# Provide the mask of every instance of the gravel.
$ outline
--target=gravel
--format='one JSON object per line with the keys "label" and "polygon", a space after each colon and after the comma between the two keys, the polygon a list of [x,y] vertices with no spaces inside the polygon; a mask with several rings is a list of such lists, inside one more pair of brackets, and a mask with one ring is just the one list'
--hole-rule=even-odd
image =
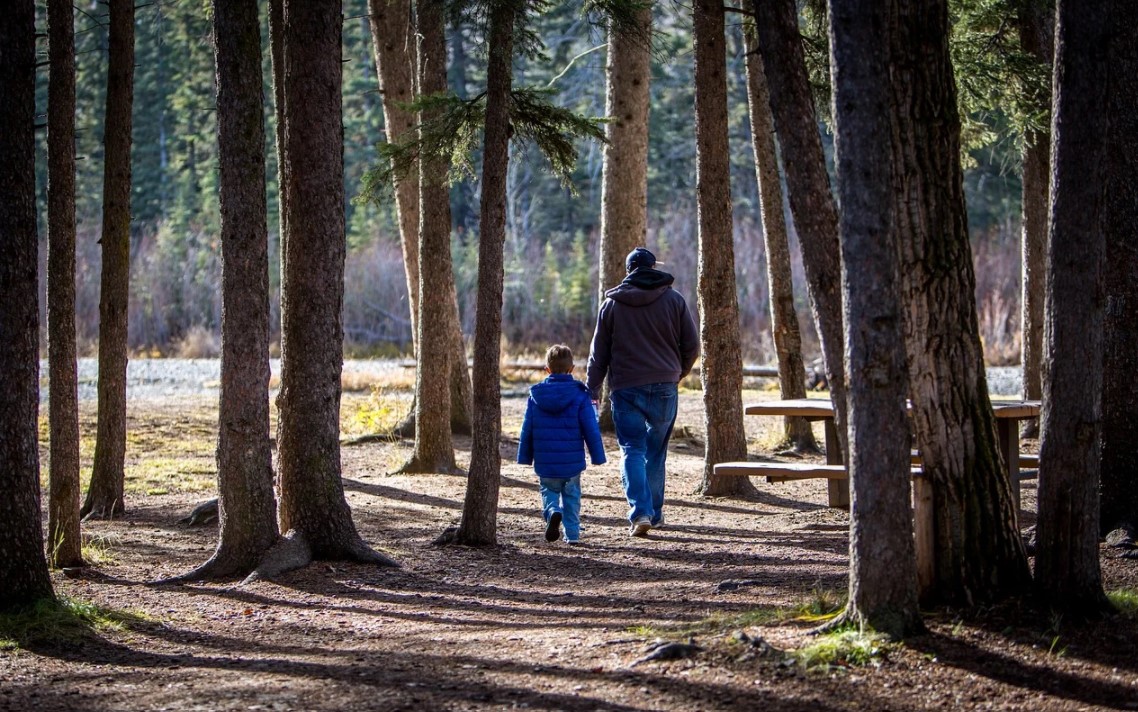
{"label": "gravel", "polygon": [[[216,394],[220,386],[220,361],[216,359],[132,359],[128,362],[127,377],[128,399],[158,399],[175,396]],[[396,359],[376,360],[345,360],[343,373],[356,375],[363,379],[370,377],[378,379],[402,369],[401,361]],[[1016,367],[990,367],[987,372],[989,392],[993,395],[1014,395],[1021,392],[1020,368]],[[92,357],[78,360],[79,400],[94,400],[97,396],[97,360]],[[46,361],[40,361],[41,401],[46,401],[48,394],[48,370]],[[270,364],[274,377],[279,377],[280,359],[273,359]]]}

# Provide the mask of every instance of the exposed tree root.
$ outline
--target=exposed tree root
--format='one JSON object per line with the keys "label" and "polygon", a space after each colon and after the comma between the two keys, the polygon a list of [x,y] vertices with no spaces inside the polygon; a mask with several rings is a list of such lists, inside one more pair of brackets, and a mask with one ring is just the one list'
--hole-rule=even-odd
{"label": "exposed tree root", "polygon": [[[301,531],[291,530],[284,535],[266,552],[259,565],[242,581],[242,585],[260,580],[271,579],[284,573],[304,567],[316,559],[313,549],[306,536]],[[372,548],[357,536],[334,553],[320,557],[332,560],[345,560],[398,568],[401,566],[396,560]]]}
{"label": "exposed tree root", "polygon": [[242,585],[265,579],[270,579],[283,573],[303,567],[312,562],[313,556],[311,547],[303,533],[296,530],[291,530],[285,534],[268,550],[258,566],[242,581]]}
{"label": "exposed tree root", "polygon": [[415,437],[415,427],[416,422],[414,408],[404,420],[393,428],[390,434],[394,437],[406,439],[411,439]]}
{"label": "exposed tree root", "polygon": [[884,635],[893,641],[898,641],[910,636],[922,634],[928,631],[919,617],[911,620],[906,616],[900,615],[882,615],[876,626],[871,624],[867,617],[859,613],[854,606],[847,604],[844,610],[832,619],[818,626],[809,632],[813,635],[818,635],[836,632],[850,628],[873,631]]}
{"label": "exposed tree root", "polygon": [[223,551],[219,549],[210,559],[189,572],[153,582],[157,585],[164,585],[181,584],[202,581],[214,581],[237,580],[249,574],[255,567],[257,563],[256,559],[248,556],[239,556],[230,551]]}
{"label": "exposed tree root", "polygon": [[697,488],[693,494],[710,497],[736,497],[745,499],[758,496],[759,492],[749,478],[732,478],[720,477],[718,484],[722,486],[726,480],[725,487],[713,487],[707,479]]}
{"label": "exposed tree root", "polygon": [[219,502],[218,497],[201,503],[194,508],[189,515],[179,520],[178,523],[193,526],[199,526],[217,523],[219,516]]}
{"label": "exposed tree root", "polygon": [[395,471],[398,474],[434,474],[457,475],[466,475],[466,472],[457,466],[453,459],[448,462],[440,462],[432,464],[424,463],[419,457],[413,457]]}
{"label": "exposed tree root", "polygon": [[121,498],[113,501],[106,501],[99,499],[94,501],[90,500],[86,501],[80,511],[81,521],[104,520],[111,520],[119,518],[125,514],[125,507]]}
{"label": "exposed tree root", "polygon": [[443,531],[432,543],[432,544],[441,546],[455,543],[456,536],[458,529],[458,525],[451,525],[446,528]]}

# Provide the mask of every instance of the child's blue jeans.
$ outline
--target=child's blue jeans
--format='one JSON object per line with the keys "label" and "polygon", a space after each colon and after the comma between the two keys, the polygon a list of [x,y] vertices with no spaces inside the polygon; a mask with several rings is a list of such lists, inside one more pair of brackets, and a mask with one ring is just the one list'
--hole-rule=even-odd
{"label": "child's blue jeans", "polygon": [[562,514],[565,539],[569,541],[574,541],[580,539],[580,521],[579,517],[581,496],[580,477],[576,476],[571,478],[539,478],[540,491],[542,502],[544,520],[548,522],[555,511]]}

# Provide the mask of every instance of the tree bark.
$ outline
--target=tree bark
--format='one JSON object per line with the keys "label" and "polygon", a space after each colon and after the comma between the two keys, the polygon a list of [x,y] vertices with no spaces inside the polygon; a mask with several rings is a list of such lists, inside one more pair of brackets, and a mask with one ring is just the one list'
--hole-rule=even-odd
{"label": "tree bark", "polygon": [[[466,370],[465,358],[454,364],[448,327],[451,323],[451,300],[445,297],[455,294],[450,251],[451,219],[446,159],[429,156],[420,161],[419,204],[433,207],[420,212],[418,230],[419,293],[425,297],[419,300],[415,402],[415,442],[411,458],[401,469],[407,472],[457,472],[450,426],[450,368]],[[442,0],[420,0],[418,7],[419,31],[419,82],[423,95],[443,93],[447,88],[445,29],[445,8]],[[421,124],[429,121],[437,115],[422,111],[420,117]]]}
{"label": "tree bark", "polygon": [[485,123],[481,196],[477,302],[475,336],[473,388],[475,407],[471,462],[461,521],[454,538],[457,543],[471,545],[495,545],[500,471],[500,436],[501,430],[500,365],[501,314],[503,294],[503,257],[506,217],[506,183],[509,161],[510,122],[508,105],[512,82],[513,28],[516,12],[512,3],[494,3],[490,14]]}
{"label": "tree bark", "polygon": [[[279,233],[278,241],[281,285],[283,285],[287,257],[286,240],[288,232],[286,223],[288,210],[286,202],[288,198],[284,187],[287,182],[284,143],[287,126],[287,114],[285,109],[284,72],[284,0],[268,0],[268,16],[270,55],[273,79],[274,117],[276,122],[275,143],[277,158],[278,211]],[[282,355],[285,347],[282,334],[280,347]]]}
{"label": "tree bark", "polygon": [[799,237],[815,325],[821,343],[839,437],[845,454],[846,384],[844,372],[840,249],[838,239],[838,216],[830,188],[798,25],[796,0],[764,0],[755,4],[760,53],[769,84],[771,107],[782,154],[791,213]]}
{"label": "tree bark", "polygon": [[[603,148],[601,228],[598,305],[604,301],[606,291],[618,285],[626,277],[625,258],[635,247],[646,245],[647,203],[648,132],[651,48],[649,40],[652,24],[652,9],[647,4],[635,14],[640,31],[633,33],[619,32],[610,21],[608,54],[606,64],[606,100],[605,115],[611,119],[606,125],[606,143]],[[601,426],[610,432],[613,428],[606,380],[601,402]]]}
{"label": "tree bark", "polygon": [[1043,381],[1035,585],[1041,599],[1060,613],[1077,618],[1097,615],[1110,607],[1103,591],[1098,549],[1099,515],[1100,437],[1102,426],[1102,391],[1104,279],[1104,192],[1100,173],[1114,147],[1108,150],[1110,65],[1106,48],[1111,36],[1125,19],[1114,11],[1114,0],[1078,3],[1062,0],[1058,3],[1052,132],[1054,137],[1046,315],[1047,353]]}
{"label": "tree bark", "polygon": [[48,101],[48,256],[47,280],[50,399],[49,405],[50,449],[48,535],[50,564],[54,567],[83,566],[80,520],[80,466],[75,323],[75,270],[76,228],[75,205],[75,124],[76,84],[73,9],[70,0],[50,0],[48,4],[49,58],[50,73]]}
{"label": "tree bark", "polygon": [[716,0],[695,0],[693,7],[693,37],[695,64],[695,127],[697,150],[697,171],[699,263],[698,282],[701,341],[700,371],[705,409],[706,442],[703,477],[698,492],[708,496],[740,495],[755,491],[748,478],[714,475],[714,463],[746,459],[746,438],[743,426],[742,393],[742,362],[735,277],[727,114],[726,63],[723,3]]}
{"label": "tree bark", "polygon": [[98,364],[98,424],[92,476],[81,514],[93,518],[112,518],[123,513],[124,467],[126,436],[126,377],[128,342],[128,301],[129,297],[131,157],[134,53],[134,0],[109,0],[109,60],[104,133],[105,156],[103,189],[102,254]]}
{"label": "tree bark", "polygon": [[[795,310],[789,246],[779,174],[774,124],[771,112],[768,87],[754,26],[745,29],[746,71],[748,86],[748,106],[766,252],[773,342],[775,343],[781,399],[806,398],[804,359],[802,355],[799,321]],[[787,417],[784,422],[784,441],[800,452],[818,452],[818,447],[809,423],[805,418]],[[754,0],[747,0],[743,7],[754,15]]]}
{"label": "tree bark", "polygon": [[[415,85],[415,22],[411,0],[368,0],[369,14],[374,56],[379,78],[384,114],[384,129],[388,143],[397,144],[406,137],[414,134],[416,127],[416,114],[407,107],[417,96]],[[418,355],[419,281],[418,239],[419,225],[419,168],[417,162],[411,172],[395,178],[395,197],[414,340],[413,353]]]}
{"label": "tree bark", "polygon": [[218,579],[246,575],[253,571],[278,537],[270,439],[269,404],[269,300],[260,29],[257,0],[214,0],[212,6],[216,64],[222,258],[222,345],[217,458],[218,471],[219,541],[211,558],[181,579]]}
{"label": "tree bark", "polygon": [[1138,70],[1138,39],[1134,17],[1126,17],[1124,24],[1120,24],[1110,46],[1112,72],[1108,87],[1109,155],[1105,188],[1106,254],[1105,279],[1107,296],[1104,315],[1104,370],[1103,375],[1100,534],[1121,526],[1138,527],[1138,431],[1138,331],[1133,324],[1138,311],[1138,227],[1138,188],[1133,180],[1138,170],[1138,89],[1135,80]]}
{"label": "tree bark", "polygon": [[[1023,393],[1025,399],[1040,400],[1042,393],[1042,364],[1048,213],[1051,135],[1049,131],[1030,131],[1025,138],[1022,177],[1022,207],[1021,354]],[[1049,68],[1053,65],[1054,10],[1047,2],[1025,3],[1018,15],[1020,40],[1022,48]],[[1038,422],[1033,420],[1025,429],[1025,435],[1038,435]]]}
{"label": "tree bark", "polygon": [[10,3],[0,29],[0,48],[3,53],[0,74],[0,166],[0,248],[0,318],[0,432],[0,528],[0,612],[27,607],[38,600],[53,597],[41,531],[37,411],[39,374],[38,347],[37,249],[34,148],[35,98],[35,6],[31,0]]}
{"label": "tree bark", "polygon": [[339,437],[343,330],[342,315],[346,242],[343,203],[341,92],[341,3],[324,0],[286,0],[283,15],[283,76],[286,117],[283,163],[287,234],[282,287],[282,356],[278,432],[281,530],[302,538],[316,559],[348,559],[389,564],[393,561],[369,548],[358,535],[342,488]]}
{"label": "tree bark", "polygon": [[994,416],[988,394],[975,302],[975,280],[969,241],[960,160],[960,129],[955,84],[948,48],[948,9],[946,0],[894,1],[890,87],[897,112],[892,130],[896,229],[899,241],[912,420],[925,477],[932,486],[934,518],[934,574],[922,597],[972,607],[1024,591],[1031,580],[1026,555],[1017,526],[1014,494],[1000,457]]}
{"label": "tree bark", "polygon": [[850,582],[849,602],[841,621],[851,621],[897,638],[922,631],[918,605],[916,564],[910,503],[908,429],[905,401],[907,380],[902,334],[900,279],[893,210],[891,123],[894,109],[889,90],[889,1],[831,0],[829,7],[839,195],[843,207],[840,226],[843,267],[843,287],[848,325],[845,355],[849,370],[848,444],[851,485]]}
{"label": "tree bark", "polygon": [[[415,19],[410,0],[368,0],[375,59],[382,88],[385,130],[388,142],[395,143],[416,132],[416,115],[405,107],[418,95],[415,84]],[[413,353],[419,355],[420,277],[419,237],[420,221],[420,170],[417,163],[409,175],[396,177],[395,192],[414,340]],[[455,363],[466,364],[466,352],[461,330],[452,268],[448,268],[444,281],[451,282],[449,302],[443,302],[442,308],[428,307],[443,317],[431,323],[447,334],[450,359]],[[469,372],[466,368],[450,369],[450,429],[456,433],[469,433],[471,428],[471,389]],[[417,389],[410,416],[395,430],[405,436],[417,435],[415,419],[419,397]],[[425,93],[441,93],[447,90],[444,65],[444,81]],[[450,263],[448,236],[446,262]],[[446,57],[445,38],[442,57]],[[444,198],[449,203],[449,188]]]}

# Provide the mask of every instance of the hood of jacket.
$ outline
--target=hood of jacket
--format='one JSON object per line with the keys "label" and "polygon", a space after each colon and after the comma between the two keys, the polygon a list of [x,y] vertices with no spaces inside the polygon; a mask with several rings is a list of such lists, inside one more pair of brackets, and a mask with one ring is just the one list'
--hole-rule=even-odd
{"label": "hood of jacket", "polygon": [[541,410],[551,414],[558,414],[571,405],[577,403],[582,393],[588,393],[585,384],[573,378],[572,374],[551,374],[542,382],[534,385],[530,390],[530,397]]}
{"label": "hood of jacket", "polygon": [[605,292],[605,296],[617,302],[630,306],[644,306],[654,302],[670,289],[674,279],[672,275],[658,270],[647,268],[641,268],[628,275],[618,286]]}

